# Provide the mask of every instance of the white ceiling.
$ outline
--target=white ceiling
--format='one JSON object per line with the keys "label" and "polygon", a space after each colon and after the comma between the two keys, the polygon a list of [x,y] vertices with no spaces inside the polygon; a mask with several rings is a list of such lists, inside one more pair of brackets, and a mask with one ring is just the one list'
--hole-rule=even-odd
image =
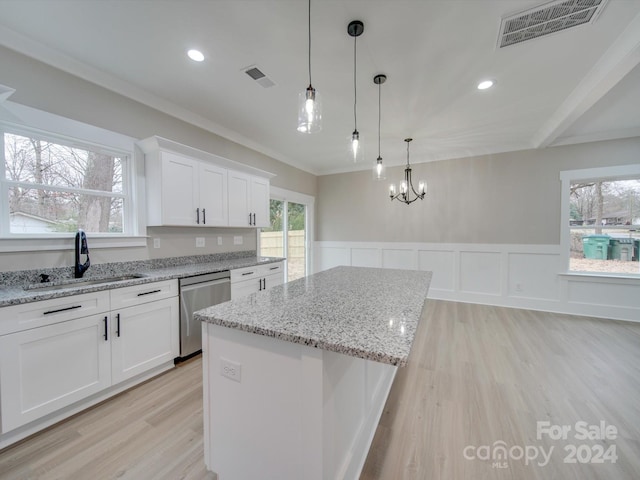
{"label": "white ceiling", "polygon": [[[405,137],[412,136],[411,163],[588,141],[640,135],[640,0],[610,0],[596,22],[502,49],[496,47],[501,17],[537,6],[545,0],[312,0],[312,63],[313,85],[323,97],[323,131],[312,135],[297,133],[297,94],[307,87],[307,2],[303,0],[124,0],[120,1],[0,0],[0,43],[308,171],[320,174],[369,168],[377,156],[377,88],[372,77],[381,72],[389,76],[382,88],[382,157],[389,166],[405,162]],[[347,141],[353,129],[353,38],[347,35],[347,24],[355,18],[364,21],[365,31],[358,39],[358,125],[365,147],[366,163],[353,165],[347,161]],[[277,84],[267,90],[250,79],[242,70],[255,64]],[[184,53],[190,48],[202,49],[208,59],[199,65],[189,60]],[[477,82],[487,77],[497,79],[497,86],[487,91],[476,91]]]}

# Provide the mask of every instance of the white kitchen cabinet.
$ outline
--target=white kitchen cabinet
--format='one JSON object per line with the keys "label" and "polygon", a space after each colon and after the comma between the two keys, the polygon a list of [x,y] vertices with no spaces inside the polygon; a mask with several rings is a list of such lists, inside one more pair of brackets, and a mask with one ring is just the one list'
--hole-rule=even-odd
{"label": "white kitchen cabinet", "polygon": [[111,313],[111,338],[112,374],[113,384],[118,383],[174,359],[179,356],[179,324],[177,319],[179,314],[179,303],[177,297],[173,297],[122,309]]}
{"label": "white kitchen cabinet", "polygon": [[250,175],[243,172],[229,170],[228,175],[229,197],[229,226],[246,227],[268,227],[270,224],[269,211],[269,201],[270,183],[269,179]]}
{"label": "white kitchen cabinet", "polygon": [[173,359],[179,355],[179,305],[177,280],[162,281],[0,308],[0,423],[2,435],[75,404],[80,404],[96,394],[103,394],[127,379],[136,384],[136,375],[144,380],[143,374],[157,367],[173,366]]}
{"label": "white kitchen cabinet", "polygon": [[231,270],[231,299],[233,300],[257,292],[264,291],[284,283],[284,273],[283,262],[277,262],[268,264]]}
{"label": "white kitchen cabinet", "polygon": [[0,337],[0,399],[3,434],[101,391],[111,385],[111,351],[108,314],[104,313],[25,330]]}
{"label": "white kitchen cabinet", "polygon": [[157,155],[148,157],[145,165],[147,180],[147,208],[149,225],[182,226],[226,226],[228,210],[227,173],[225,169],[212,164],[167,151],[160,151]]}
{"label": "white kitchen cabinet", "polygon": [[270,180],[274,174],[159,137],[155,136],[139,141],[138,145],[145,154],[145,175],[147,194],[147,225],[152,226],[201,226],[268,227],[270,223],[269,206]]}

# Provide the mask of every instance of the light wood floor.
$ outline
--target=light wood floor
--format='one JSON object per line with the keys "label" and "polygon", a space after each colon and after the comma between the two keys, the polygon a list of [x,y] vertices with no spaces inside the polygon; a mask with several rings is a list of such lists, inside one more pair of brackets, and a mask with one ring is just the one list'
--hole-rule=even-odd
{"label": "light wood floor", "polygon": [[[360,480],[424,479],[469,480],[495,479],[540,480],[640,479],[640,324],[635,324],[512,309],[429,300],[406,368],[399,369]],[[215,479],[214,475],[206,472],[203,463],[200,359],[193,360],[182,366],[10,448],[0,451],[0,479]],[[598,425],[601,420],[618,428],[618,438],[608,441],[575,440],[573,429],[566,440],[536,439],[536,421],[575,426],[579,420]],[[525,464],[524,459],[507,459],[506,468],[496,468],[491,460],[465,459],[465,446],[469,457],[484,445],[490,450],[500,440],[509,447],[555,448],[547,465]],[[587,445],[590,454],[595,444],[617,447],[617,463],[564,463],[566,445]]]}

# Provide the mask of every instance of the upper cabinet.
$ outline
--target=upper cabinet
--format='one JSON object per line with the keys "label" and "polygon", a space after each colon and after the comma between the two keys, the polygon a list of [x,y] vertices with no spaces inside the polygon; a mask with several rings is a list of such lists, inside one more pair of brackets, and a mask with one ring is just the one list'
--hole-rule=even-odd
{"label": "upper cabinet", "polygon": [[152,226],[217,226],[264,227],[269,226],[269,187],[272,174],[158,137],[152,137],[138,143],[145,154],[145,171],[147,195],[147,225]]}
{"label": "upper cabinet", "polygon": [[250,175],[240,172],[229,170],[228,175],[229,197],[229,226],[248,227],[267,227],[270,225],[269,211],[269,197],[270,183],[268,179],[263,178]]}

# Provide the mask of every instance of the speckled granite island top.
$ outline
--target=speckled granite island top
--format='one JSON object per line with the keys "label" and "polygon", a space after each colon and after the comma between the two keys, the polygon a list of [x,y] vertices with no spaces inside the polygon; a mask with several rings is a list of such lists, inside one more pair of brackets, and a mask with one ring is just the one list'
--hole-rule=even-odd
{"label": "speckled granite island top", "polygon": [[355,267],[337,267],[274,288],[195,312],[194,317],[202,321],[348,355],[405,367],[432,277],[431,272]]}

